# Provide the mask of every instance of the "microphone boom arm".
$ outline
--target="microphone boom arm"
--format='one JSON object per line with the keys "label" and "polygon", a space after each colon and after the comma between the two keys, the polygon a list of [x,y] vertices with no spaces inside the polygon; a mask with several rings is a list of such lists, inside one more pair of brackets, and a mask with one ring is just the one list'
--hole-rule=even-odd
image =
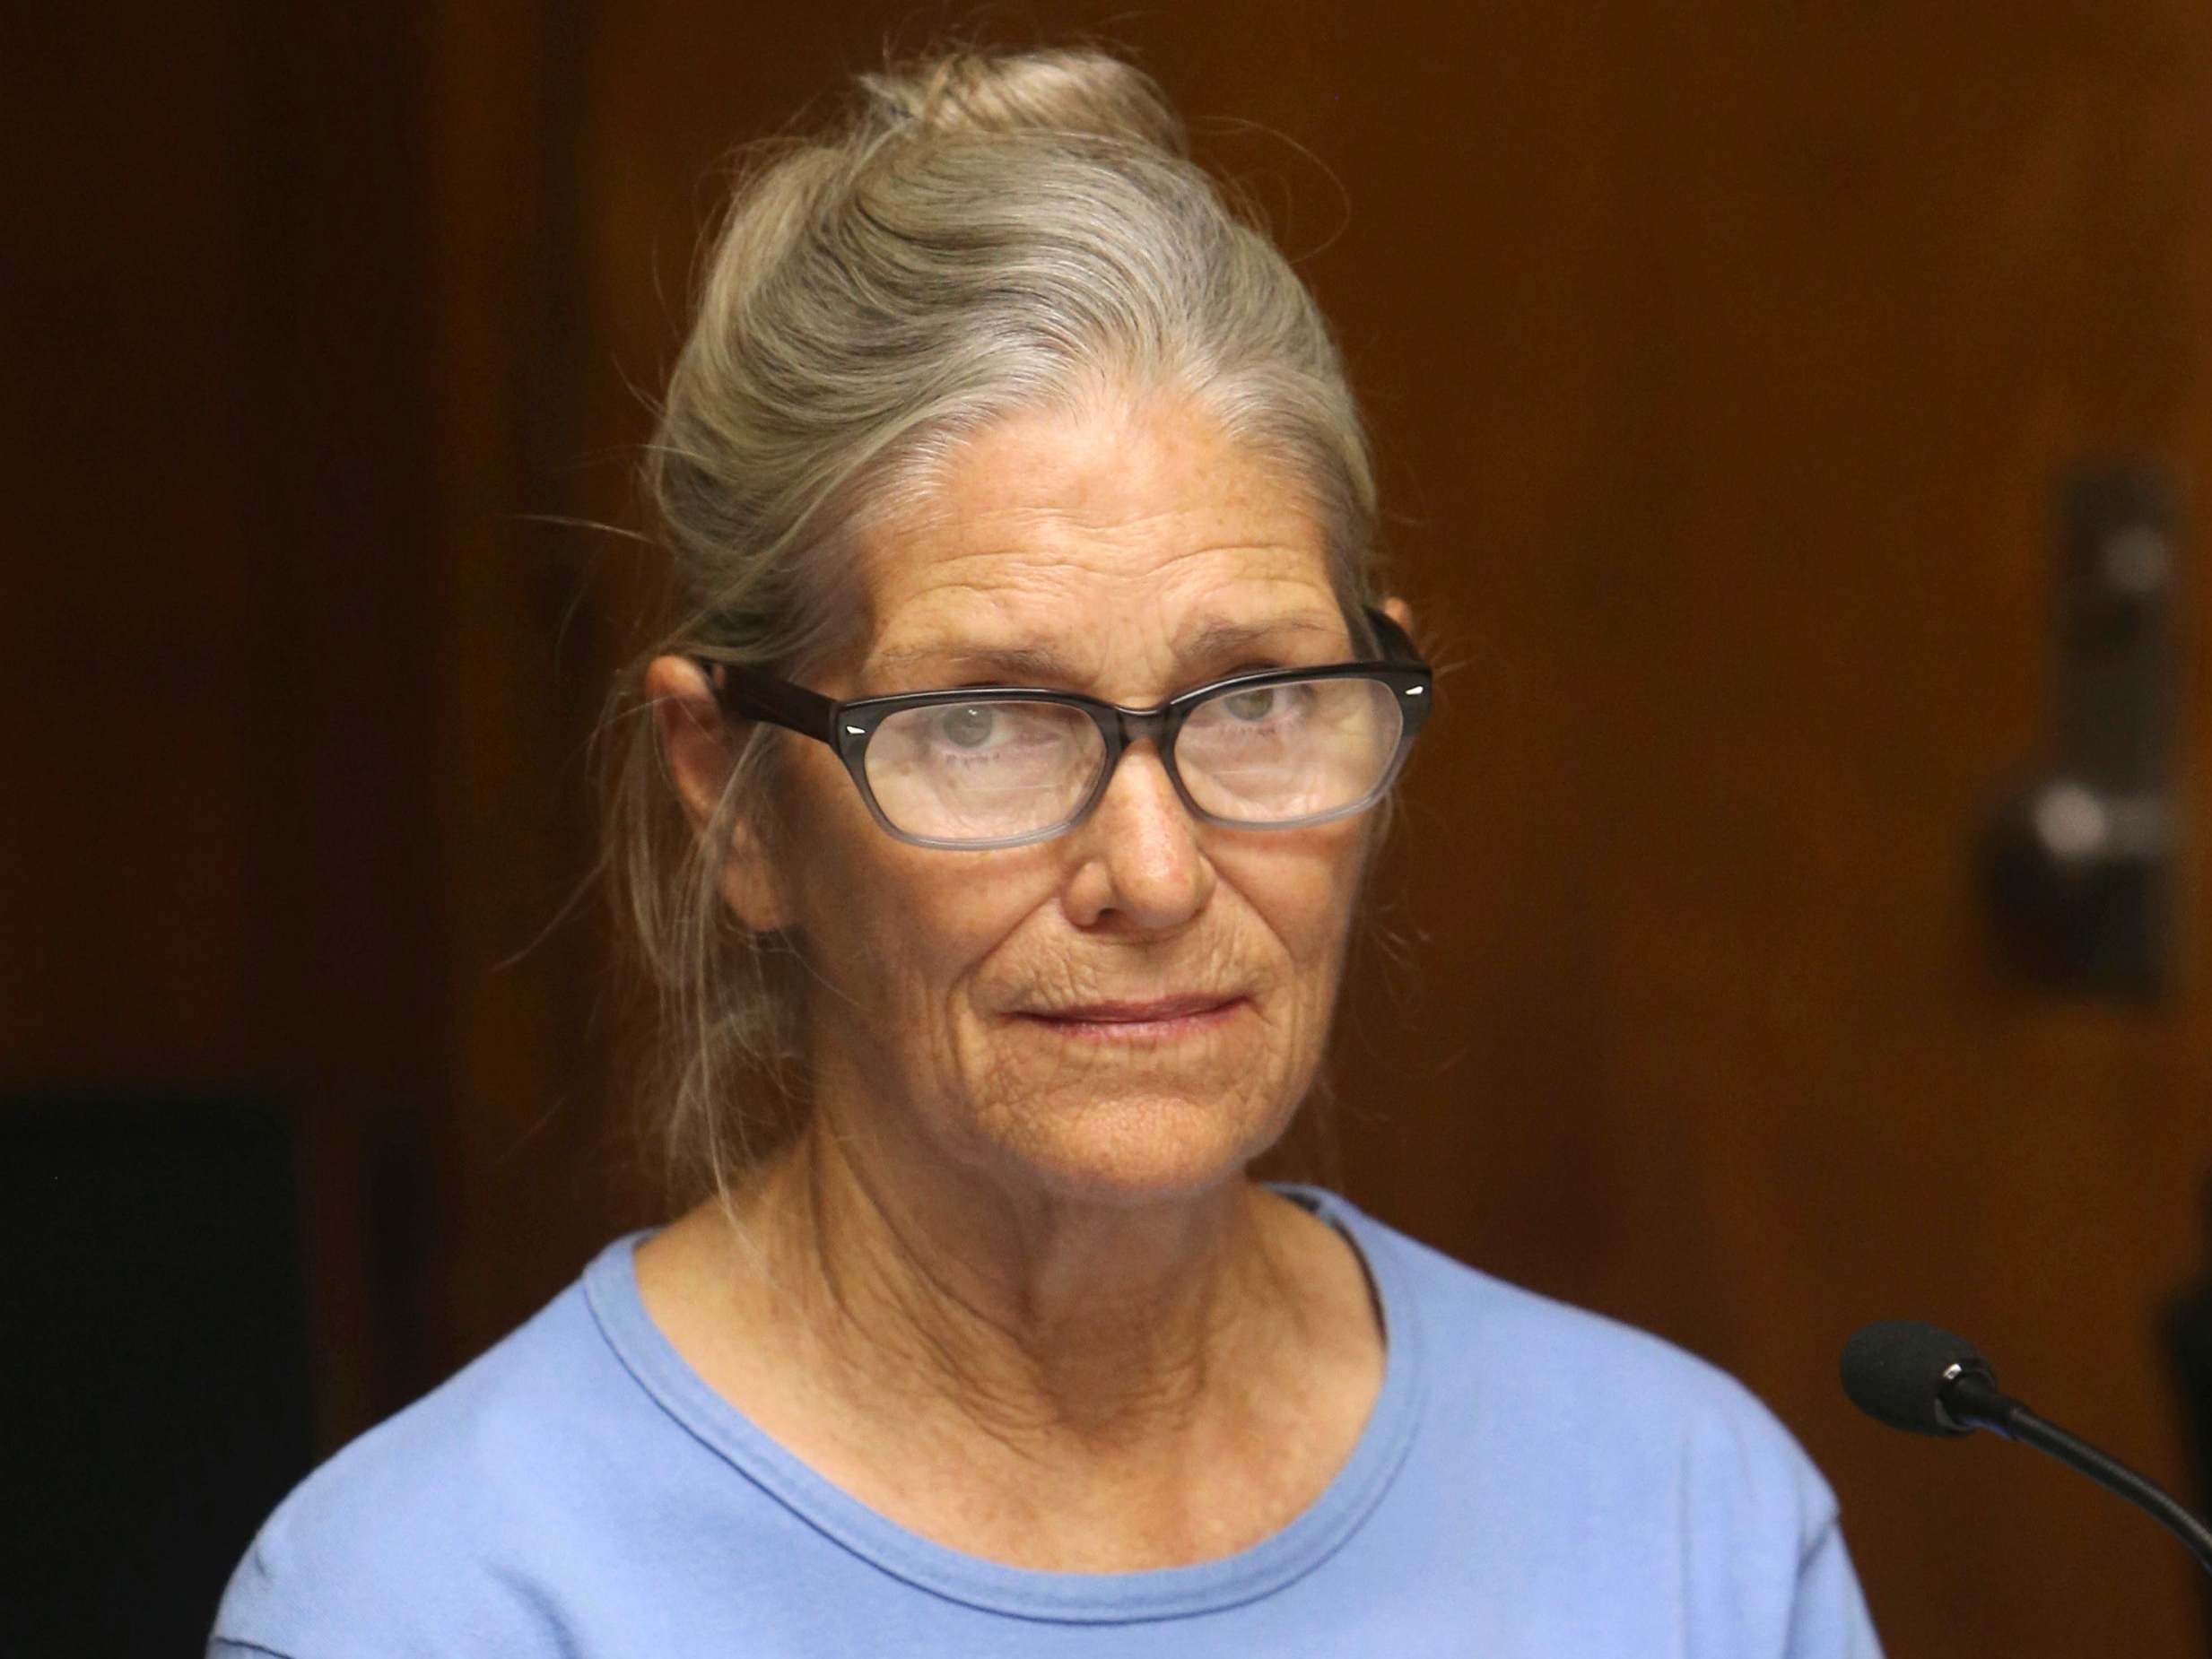
{"label": "microphone boom arm", "polygon": [[1938,1412],[1964,1429],[1982,1428],[2046,1454],[2150,1515],[2181,1540],[2201,1567],[2212,1574],[2212,1529],[2155,1482],[1997,1389],[1990,1373],[1974,1365],[1955,1366],[1938,1394]]}

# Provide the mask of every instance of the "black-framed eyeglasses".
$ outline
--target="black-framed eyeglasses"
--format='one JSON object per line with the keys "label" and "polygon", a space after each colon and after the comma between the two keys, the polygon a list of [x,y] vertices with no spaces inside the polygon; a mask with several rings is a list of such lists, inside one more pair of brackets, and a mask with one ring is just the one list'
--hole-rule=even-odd
{"label": "black-framed eyeglasses", "polygon": [[1289,829],[1317,825],[1363,811],[1380,799],[1401,768],[1433,701],[1433,673],[1402,630],[1380,610],[1368,610],[1382,659],[1240,674],[1197,687],[1152,708],[1128,708],[1080,694],[1023,687],[961,688],[838,701],[757,670],[699,659],[726,714],[768,722],[826,743],[840,756],[877,824],[898,839],[927,847],[978,850],[1029,845],[1077,826],[1102,800],[1122,755],[1136,742],[1151,741],[1180,801],[1201,821],[1238,829]]}

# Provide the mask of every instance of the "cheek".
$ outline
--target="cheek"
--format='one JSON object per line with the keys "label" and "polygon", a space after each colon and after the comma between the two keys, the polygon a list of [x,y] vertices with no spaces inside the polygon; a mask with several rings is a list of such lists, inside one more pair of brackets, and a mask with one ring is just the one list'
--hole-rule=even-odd
{"label": "cheek", "polygon": [[1224,882],[1232,885],[1274,939],[1304,988],[1320,994],[1332,987],[1346,940],[1366,859],[1366,838],[1357,823],[1283,834],[1224,851],[1215,861]]}
{"label": "cheek", "polygon": [[874,821],[840,764],[823,750],[793,782],[800,812],[790,849],[794,922],[810,960],[840,995],[875,1015],[903,1014],[897,1029],[909,1029],[917,1013],[940,1008],[966,984],[976,968],[1034,906],[1026,896],[1036,882],[1028,851],[966,854],[911,847],[889,836]]}

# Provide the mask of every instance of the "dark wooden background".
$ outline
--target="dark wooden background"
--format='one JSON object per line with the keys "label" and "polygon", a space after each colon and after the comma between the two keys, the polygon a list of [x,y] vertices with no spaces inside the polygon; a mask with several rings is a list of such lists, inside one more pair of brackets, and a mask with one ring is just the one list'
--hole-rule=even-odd
{"label": "dark wooden background", "polygon": [[[2096,1006],[2024,986],[1990,947],[1967,856],[1990,793],[2042,740],[2051,630],[2050,488],[2077,456],[2124,450],[2162,458],[2203,518],[2212,462],[2212,13],[2200,0],[1398,4],[1229,0],[1200,8],[1041,4],[990,14],[981,33],[1022,40],[1095,25],[1137,48],[1270,213],[1339,326],[1383,451],[1393,558],[1450,677],[1404,813],[1385,893],[1406,960],[1353,1008],[1338,1064],[1348,1187],[1383,1217],[1485,1267],[1656,1329],[1736,1370],[1777,1408],[1831,1474],[1892,1652],[2180,1657],[2206,1645],[2185,1559],[2138,1518],[2024,1453],[1906,1441],[1858,1420],[1832,1381],[1840,1339],[1867,1316],[1925,1313],[1981,1335],[2018,1390],[2173,1484],[2190,1478],[2155,1314],[2202,1266],[2199,1188],[2212,1161],[2203,833],[2187,852],[2180,994],[2155,1009]],[[650,570],[623,527],[646,398],[667,363],[721,157],[939,18],[905,5],[475,0],[344,8],[242,1],[55,8],[15,20],[4,76],[1,669],[0,1081],[11,1090],[244,1093],[283,1101],[298,1130],[322,1442],[332,1446],[433,1382],[553,1294],[610,1232],[655,1213],[612,1055],[621,1019],[596,901],[588,735]],[[2201,706],[2208,576],[2198,572],[2185,683]],[[2207,824],[2208,722],[2189,725],[2191,816]]]}

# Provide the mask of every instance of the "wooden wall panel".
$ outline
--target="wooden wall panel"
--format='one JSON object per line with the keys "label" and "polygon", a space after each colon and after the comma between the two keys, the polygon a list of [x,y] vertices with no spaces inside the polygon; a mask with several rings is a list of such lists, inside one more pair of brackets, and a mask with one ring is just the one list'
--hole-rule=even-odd
{"label": "wooden wall panel", "polygon": [[248,700],[253,899],[244,916],[256,1022],[247,1081],[293,1109],[304,1178],[304,1229],[314,1264],[324,1435],[340,1438],[442,1375],[454,1342],[422,1276],[440,1254],[440,1220],[426,1150],[453,1103],[445,1061],[448,1023],[434,971],[445,921],[436,907],[428,643],[431,587],[422,330],[426,327],[417,105],[409,18],[402,10],[308,8],[249,0],[227,14],[229,191],[235,305],[223,317],[239,387],[236,450],[244,482],[235,535],[247,552],[255,612]]}
{"label": "wooden wall panel", "polygon": [[[1948,1643],[1999,1651],[2191,1651],[2187,1568],[2134,1517],[1989,1446],[1938,1458],[1857,1422],[1834,1394],[1833,1352],[1857,1319],[1891,1311],[1937,1315],[1985,1336],[2017,1383],[2173,1477],[2182,1470],[2150,1317],[2197,1251],[2192,1193],[2211,1152],[2201,968],[2175,1007],[2152,1013],[2074,1006],[2023,989],[1990,956],[1967,852],[1986,801],[2039,742],[2050,628],[2045,503],[2053,476],[2083,453],[2139,448],[2202,475],[2202,154],[2207,31],[2182,8],[2109,8],[2028,32],[1971,8],[1936,26],[1888,11],[1741,8],[1696,29],[1629,13],[1529,65],[1494,13],[1443,13],[1372,47],[1366,71],[1413,109],[1455,110],[1435,131],[1464,169],[1394,167],[1409,136],[1378,122],[1342,158],[1354,195],[1384,226],[1427,222],[1432,235],[1328,249],[1316,274],[1382,387],[1381,425],[1421,486],[1404,546],[1469,659],[1439,713],[1462,721],[1459,751],[1418,777],[1405,859],[1410,889],[1436,896],[1424,968],[1454,994],[1422,1005],[1466,1050],[1442,1080],[1409,1071],[1403,1120],[1364,1146],[1362,1189],[1460,1255],[1669,1333],[1737,1369],[1781,1411],[1838,1481],[1877,1606],[1901,1652]],[[2130,1588],[2090,1608],[2069,1604],[2084,1582]],[[2070,1570],[1983,1571],[1996,1556]],[[1392,338],[1408,306],[1434,326]]]}
{"label": "wooden wall panel", "polygon": [[573,6],[511,4],[442,7],[419,47],[425,145],[440,163],[422,172],[431,323],[426,340],[435,479],[430,692],[434,710],[441,1000],[451,1019],[448,1065],[462,1107],[440,1120],[432,1145],[448,1250],[435,1286],[459,1352],[485,1346],[562,1286],[614,1229],[644,1220],[621,1115],[609,1105],[610,971],[599,893],[587,889],[596,830],[588,745],[606,679],[610,628],[597,606],[596,567],[617,557],[621,543],[574,527],[587,484],[605,469],[618,497],[628,456],[594,453],[578,418],[590,363],[605,352],[581,331],[581,90],[592,40]]}
{"label": "wooden wall panel", "polygon": [[230,305],[223,40],[179,15],[144,9],[144,28],[126,39],[58,11],[20,22],[4,82],[12,139],[0,154],[0,205],[12,227],[0,258],[0,352],[8,393],[0,419],[0,488],[10,505],[0,568],[0,774],[10,779],[0,896],[0,1065],[12,1083],[211,1081],[224,1079],[249,1050],[251,1011],[238,916],[248,902],[245,681],[251,603],[246,560],[230,535],[240,484],[231,440],[236,387],[219,321]]}

